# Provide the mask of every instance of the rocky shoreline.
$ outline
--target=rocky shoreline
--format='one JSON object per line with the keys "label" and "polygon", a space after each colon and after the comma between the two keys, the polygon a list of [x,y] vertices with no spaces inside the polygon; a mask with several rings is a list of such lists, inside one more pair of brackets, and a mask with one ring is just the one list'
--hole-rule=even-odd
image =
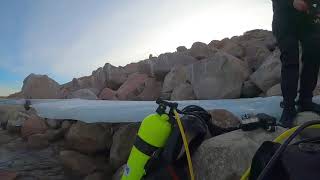
{"label": "rocky shoreline", "polygon": [[[64,99],[79,98],[84,99],[152,101],[160,97],[170,100],[235,99],[281,95],[280,82],[280,54],[271,31],[259,30],[251,30],[242,35],[224,39],[220,41],[214,40],[207,44],[200,42],[195,42],[189,50],[183,46],[177,48],[176,52],[160,54],[157,58],[150,55],[148,59],[129,64],[123,67],[115,67],[108,63],[94,71],[90,76],[75,78],[70,82],[61,85],[46,75],[39,75],[31,74],[25,78],[21,91],[6,98],[23,99]],[[123,165],[125,164],[139,127],[139,123],[96,123],[88,124],[80,121],[65,119],[61,120],[40,118],[34,109],[27,111],[21,106],[0,105],[0,123],[2,130],[0,130],[0,180],[66,180],[70,179],[99,180],[106,179],[119,180],[122,173]],[[194,168],[198,180],[207,179],[228,180],[238,179],[250,163],[254,153],[263,141],[273,139],[285,130],[278,127],[276,133],[268,133],[263,130],[257,130],[249,132],[235,131],[217,136],[210,136],[201,145],[193,157]],[[209,110],[213,118],[210,123],[222,127],[230,127],[239,125],[240,120],[230,112],[222,109]],[[304,120],[319,118],[316,114],[309,113],[303,113],[298,116],[298,125]],[[320,95],[319,85],[315,91],[315,95]]]}
{"label": "rocky shoreline", "polygon": [[280,85],[280,54],[276,45],[276,41],[271,32],[264,30],[253,30],[247,32],[240,36],[236,36],[219,40],[213,40],[208,44],[200,42],[195,42],[189,49],[183,46],[177,47],[175,52],[161,54],[157,57],[151,56],[147,59],[121,67],[123,66],[116,67],[107,63],[103,66],[92,72],[90,76],[75,78],[70,82],[61,85],[52,79],[45,75],[41,75],[31,74],[25,78],[21,92],[10,95],[9,98],[55,99],[74,98],[91,99],[114,100],[140,100],[147,101],[154,100],[160,97],[170,100],[188,100],[244,98],[272,96],[281,94]]}
{"label": "rocky shoreline", "polygon": [[[123,166],[126,162],[135,139],[136,134],[139,127],[139,123],[120,123],[116,124],[104,123],[96,123],[88,124],[80,121],[72,120],[61,120],[45,119],[38,117],[35,111],[25,111],[21,106],[0,106],[0,118],[3,129],[0,132],[0,178],[4,180],[71,180],[75,179],[94,180],[99,180],[108,179],[119,180],[122,173]],[[272,140],[286,129],[278,127],[275,133],[269,133],[261,129],[248,132],[244,132],[239,130],[217,136],[208,136],[193,156],[193,161],[197,179],[238,179],[244,171],[249,166],[254,153],[263,141]],[[213,117],[210,123],[224,128],[238,126],[240,120],[230,112],[222,109],[218,109],[209,111]],[[308,112],[299,114],[297,121],[300,125],[304,121],[309,119],[320,118],[320,116]],[[21,126],[19,121],[22,121]]]}

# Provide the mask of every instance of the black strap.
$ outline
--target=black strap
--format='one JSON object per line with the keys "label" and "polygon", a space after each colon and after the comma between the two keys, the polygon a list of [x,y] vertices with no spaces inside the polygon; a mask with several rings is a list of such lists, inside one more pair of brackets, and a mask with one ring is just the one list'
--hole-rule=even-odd
{"label": "black strap", "polygon": [[140,151],[145,154],[149,156],[152,156],[159,148],[149,144],[149,143],[146,142],[138,136],[137,136],[135,141],[134,146]]}

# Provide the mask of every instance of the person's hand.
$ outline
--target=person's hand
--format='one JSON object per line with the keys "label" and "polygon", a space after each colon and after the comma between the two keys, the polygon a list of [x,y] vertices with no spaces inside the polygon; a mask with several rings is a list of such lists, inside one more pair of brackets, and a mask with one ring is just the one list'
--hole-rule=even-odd
{"label": "person's hand", "polygon": [[298,10],[298,11],[307,12],[308,11],[308,7],[307,3],[303,0],[294,0],[293,4],[294,8]]}

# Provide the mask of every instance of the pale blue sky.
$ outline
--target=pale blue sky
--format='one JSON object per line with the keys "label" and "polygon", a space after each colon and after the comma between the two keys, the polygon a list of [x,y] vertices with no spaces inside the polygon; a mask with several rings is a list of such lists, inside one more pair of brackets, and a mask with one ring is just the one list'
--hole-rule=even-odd
{"label": "pale blue sky", "polygon": [[92,71],[108,62],[115,65],[124,65],[147,58],[149,54],[158,55],[165,52],[173,52],[177,46],[183,45],[189,48],[193,42],[198,41],[208,43],[212,40],[239,35],[248,30],[255,29],[271,29],[272,13],[271,0],[156,0],[71,0],[0,0],[0,96],[20,90],[24,77],[31,73],[47,74],[60,83],[68,82],[74,77],[90,75]]}

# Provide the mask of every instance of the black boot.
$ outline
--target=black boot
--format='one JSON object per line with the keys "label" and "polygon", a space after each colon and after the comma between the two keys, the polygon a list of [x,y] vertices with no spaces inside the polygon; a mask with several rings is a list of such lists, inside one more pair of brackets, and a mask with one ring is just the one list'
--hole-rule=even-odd
{"label": "black boot", "polygon": [[281,108],[282,106],[283,110],[279,123],[279,125],[285,128],[289,128],[293,127],[294,120],[297,114],[297,111],[294,105],[289,105],[291,106],[285,105],[283,104],[285,103],[281,103]]}
{"label": "black boot", "polygon": [[310,100],[311,101],[298,101],[298,112],[302,112],[309,111],[316,112],[314,113],[320,114],[320,105],[315,103]]}

